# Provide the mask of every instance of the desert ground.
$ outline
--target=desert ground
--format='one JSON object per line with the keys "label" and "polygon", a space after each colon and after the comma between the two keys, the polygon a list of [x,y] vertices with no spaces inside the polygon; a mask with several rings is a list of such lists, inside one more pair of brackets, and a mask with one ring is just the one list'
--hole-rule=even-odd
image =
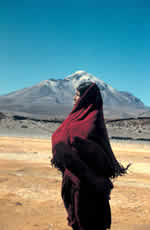
{"label": "desert ground", "polygon": [[[0,230],[67,230],[72,229],[67,226],[66,213],[60,196],[61,180],[61,175],[56,169],[51,167],[50,163],[51,153],[51,145],[50,138],[37,138],[5,136],[1,136],[0,139]],[[150,229],[150,204],[149,200],[150,196],[150,143],[142,142],[112,141],[111,144],[115,154],[119,161],[123,164],[132,163],[132,164],[127,175],[113,180],[114,188],[111,194],[111,200],[110,200],[112,215],[112,230],[146,230]]]}

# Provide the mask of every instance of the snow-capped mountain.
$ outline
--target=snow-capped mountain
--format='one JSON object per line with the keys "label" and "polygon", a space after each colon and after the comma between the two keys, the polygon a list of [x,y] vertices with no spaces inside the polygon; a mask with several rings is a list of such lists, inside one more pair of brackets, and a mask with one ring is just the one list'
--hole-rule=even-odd
{"label": "snow-capped mountain", "polygon": [[94,82],[99,86],[101,93],[103,97],[104,103],[106,105],[117,105],[122,106],[120,105],[127,106],[134,106],[143,107],[144,105],[142,101],[131,94],[132,93],[126,92],[121,92],[113,88],[109,85],[107,84],[103,81],[88,73],[84,71],[78,71],[73,74],[65,78],[65,79],[73,81],[72,82],[73,88],[75,88],[82,82],[86,81],[90,81]]}
{"label": "snow-capped mountain", "polygon": [[42,81],[34,86],[16,91],[0,97],[0,106],[2,109],[19,111],[35,113],[41,113],[56,114],[59,110],[59,113],[63,112],[68,113],[71,109],[73,104],[73,98],[75,91],[75,89],[81,82],[88,81],[96,82],[100,89],[103,97],[104,105],[106,107],[114,108],[115,107],[123,108],[127,107],[131,109],[132,108],[144,108],[144,105],[142,101],[134,96],[130,93],[126,92],[121,92],[113,88],[98,78],[84,71],[78,71],[68,76],[63,79],[59,79],[57,80],[52,78],[47,80]]}

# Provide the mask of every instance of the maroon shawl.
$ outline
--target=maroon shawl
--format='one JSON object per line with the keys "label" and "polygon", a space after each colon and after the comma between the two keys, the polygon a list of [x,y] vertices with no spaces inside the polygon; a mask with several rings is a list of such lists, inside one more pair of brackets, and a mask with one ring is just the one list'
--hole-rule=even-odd
{"label": "maroon shawl", "polygon": [[[126,169],[118,163],[112,151],[106,129],[103,114],[103,104],[101,95],[97,86],[94,82],[85,92],[74,106],[71,112],[65,120],[53,134],[52,137],[52,150],[53,154],[52,163],[63,173],[62,197],[64,201],[68,214],[69,225],[73,226],[76,221],[80,226],[80,221],[78,215],[78,199],[81,182],[89,188],[105,197],[109,198],[110,190],[114,187],[109,179],[125,173]],[[72,196],[66,195],[68,189],[72,192]],[[82,229],[81,225],[79,229]]]}

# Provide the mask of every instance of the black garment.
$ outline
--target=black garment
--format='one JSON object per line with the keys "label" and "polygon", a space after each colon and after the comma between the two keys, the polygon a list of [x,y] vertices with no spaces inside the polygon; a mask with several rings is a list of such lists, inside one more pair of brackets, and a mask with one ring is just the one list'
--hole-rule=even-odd
{"label": "black garment", "polygon": [[[78,216],[78,217],[80,221],[80,227],[78,224],[79,222],[75,222],[70,225],[71,226],[73,230],[81,230],[79,229],[86,230],[97,230],[95,229],[101,230],[105,230],[111,226],[111,211],[108,196],[103,195],[98,193],[99,192],[94,191],[87,187],[87,184],[85,184],[81,183],[80,186],[78,206],[78,208],[76,209],[76,205],[74,199],[74,193],[77,192],[77,188],[72,184],[70,180],[68,180],[68,182],[64,184],[62,192],[64,204],[67,209],[68,209],[68,205],[71,204],[70,214],[69,216],[70,220],[68,218],[68,221],[70,221],[74,219],[74,215]],[[77,210],[76,214],[73,210]]]}
{"label": "black garment", "polygon": [[[110,228],[111,222],[111,212],[108,198],[104,196],[105,197],[103,197],[97,193],[86,189],[81,187],[79,199],[79,214],[81,226],[84,226],[84,230],[90,230],[103,229]],[[84,211],[86,210],[86,215],[84,215]]]}

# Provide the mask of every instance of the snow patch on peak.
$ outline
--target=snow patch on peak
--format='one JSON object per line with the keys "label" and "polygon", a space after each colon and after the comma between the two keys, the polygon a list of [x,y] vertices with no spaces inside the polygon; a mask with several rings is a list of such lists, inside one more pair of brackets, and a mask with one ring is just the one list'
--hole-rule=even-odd
{"label": "snow patch on peak", "polygon": [[82,71],[77,71],[74,73],[66,77],[65,79],[73,80],[74,79],[79,80],[82,76],[86,76],[90,75],[86,72],[81,70]]}
{"label": "snow patch on peak", "polygon": [[83,75],[88,74],[87,72],[83,70],[78,70],[80,71],[77,71],[73,74],[77,74],[81,75],[85,74]]}
{"label": "snow patch on peak", "polygon": [[72,82],[72,84],[73,88],[77,88],[81,83],[89,81],[92,82],[96,83],[101,88],[99,89],[104,89],[108,87],[108,86],[105,82],[91,74],[85,71],[81,70],[77,71],[74,73],[66,77],[64,80],[68,80],[68,81]]}
{"label": "snow patch on peak", "polygon": [[87,71],[79,70],[81,71],[76,71],[76,72],[66,77],[65,79],[72,80],[84,80],[82,79],[92,81],[93,80],[97,80],[95,79],[97,78],[92,75],[86,72]]}
{"label": "snow patch on peak", "polygon": [[69,80],[67,81],[71,82],[72,85],[74,89],[78,87],[79,85],[80,84],[84,82],[90,81],[92,82],[96,82],[97,78],[90,74],[85,71],[81,70],[80,71],[76,71],[76,72],[66,77],[64,80]]}

